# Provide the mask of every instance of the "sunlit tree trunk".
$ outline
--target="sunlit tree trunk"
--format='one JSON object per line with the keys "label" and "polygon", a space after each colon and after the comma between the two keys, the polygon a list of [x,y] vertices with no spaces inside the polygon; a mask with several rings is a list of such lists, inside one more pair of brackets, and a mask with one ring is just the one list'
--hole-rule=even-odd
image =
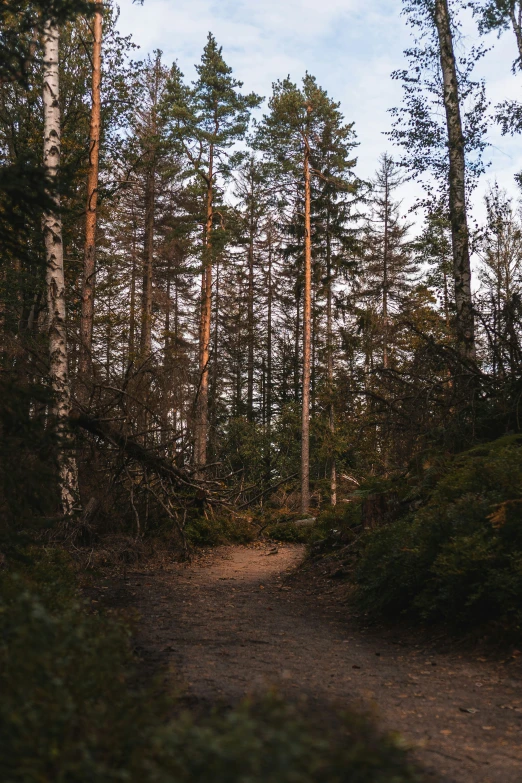
{"label": "sunlit tree trunk", "polygon": [[62,511],[66,517],[70,517],[79,504],[77,467],[68,431],[68,419],[71,408],[71,396],[69,375],[66,327],[66,309],[62,226],[57,182],[60,166],[61,139],[59,93],[59,29],[52,20],[47,20],[44,27],[43,44],[43,88],[44,134],[43,164],[46,177],[52,185],[51,194],[54,206],[43,215],[43,226],[46,255],[46,279],[48,314],[49,356],[50,361],[49,372],[54,397],[53,412],[56,418],[59,440],[58,461]]}
{"label": "sunlit tree trunk", "polygon": [[94,309],[96,262],[96,242],[99,159],[101,124],[101,58],[102,36],[102,3],[97,1],[93,24],[92,81],[91,92],[92,98],[89,139],[89,165],[87,185],[86,222],[82,291],[80,331],[80,356],[79,369],[80,377],[83,382],[88,378],[92,364],[92,344]]}
{"label": "sunlit tree trunk", "polygon": [[213,149],[211,145],[207,183],[206,206],[205,242],[203,250],[203,268],[202,273],[199,336],[199,387],[196,411],[195,434],[195,452],[194,456],[196,465],[204,466],[207,460],[208,409],[209,361],[209,352],[211,329],[212,286],[212,240],[213,218]]}
{"label": "sunlit tree trunk", "polygon": [[303,310],[303,374],[302,403],[302,440],[301,463],[301,510],[303,514],[308,513],[310,502],[309,479],[309,436],[310,414],[310,368],[311,346],[311,207],[310,152],[307,138],[305,140],[304,165],[305,206],[305,222],[304,285]]}

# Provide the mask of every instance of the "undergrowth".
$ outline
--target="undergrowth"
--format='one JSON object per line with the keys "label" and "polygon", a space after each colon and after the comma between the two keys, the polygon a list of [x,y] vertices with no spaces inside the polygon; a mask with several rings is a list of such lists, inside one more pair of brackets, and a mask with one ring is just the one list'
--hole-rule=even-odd
{"label": "undergrowth", "polygon": [[446,457],[432,462],[415,482],[405,479],[399,510],[394,521],[363,534],[357,546],[357,560],[353,576],[356,585],[358,605],[369,613],[390,618],[404,616],[432,621],[443,621],[465,629],[493,624],[509,637],[516,639],[522,637],[522,436],[510,436],[478,447],[452,458]]}
{"label": "undergrowth", "polygon": [[328,733],[301,716],[298,711],[274,696],[197,720],[193,715],[177,711],[171,699],[136,687],[128,627],[112,615],[90,612],[77,591],[74,575],[64,552],[36,549],[13,552],[0,576],[0,778],[7,783],[100,783],[121,781],[127,783],[327,783],[409,783],[417,779],[406,763],[404,752],[394,737],[378,735],[369,720],[349,714]]}

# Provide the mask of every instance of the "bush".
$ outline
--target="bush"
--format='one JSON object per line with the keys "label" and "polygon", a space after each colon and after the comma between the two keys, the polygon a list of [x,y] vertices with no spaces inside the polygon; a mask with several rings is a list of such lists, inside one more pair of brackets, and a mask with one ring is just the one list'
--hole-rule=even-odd
{"label": "bush", "polygon": [[[134,753],[134,744],[143,722],[127,683],[125,674],[130,660],[127,630],[112,619],[87,613],[78,599],[63,557],[57,553],[46,554],[35,561],[31,552],[33,560],[23,572],[3,576],[1,584],[0,619],[0,757],[2,761],[2,780],[27,783],[39,781],[125,780],[120,772]],[[136,727],[130,732],[126,731],[135,722]]]}
{"label": "bush", "polygon": [[421,481],[420,507],[398,521],[365,535],[356,574],[359,602],[368,611],[388,614],[411,613],[426,619],[442,619],[470,625],[493,620],[500,621],[513,635],[520,635],[522,627],[522,436],[515,436],[498,440],[467,452],[448,462],[435,482]]}
{"label": "bush", "polygon": [[268,526],[264,532],[266,537],[274,541],[278,541],[282,543],[307,543],[311,541],[314,535],[314,526],[297,526],[294,522],[290,521]]}
{"label": "bush", "polygon": [[236,514],[235,516],[217,516],[209,519],[204,516],[194,517],[188,521],[185,530],[185,534],[188,541],[195,546],[217,546],[229,543],[244,544],[253,542],[257,535],[257,530],[250,519]]}
{"label": "bush", "polygon": [[120,781],[127,783],[309,783],[337,783],[343,779],[355,783],[407,783],[416,779],[397,741],[391,736],[379,736],[367,719],[349,716],[326,736],[323,727],[312,725],[275,696],[197,720],[188,713],[172,719],[173,703],[134,687],[128,629],[114,618],[89,613],[77,595],[66,557],[57,552],[31,553],[19,558],[19,574],[4,574],[0,581],[0,750],[1,780],[9,783],[105,783]]}
{"label": "bush", "polygon": [[329,734],[300,717],[295,709],[275,697],[269,697],[256,704],[247,703],[222,715],[216,715],[197,725],[190,716],[186,716],[173,727],[169,726],[162,734],[161,752],[166,753],[168,774],[162,780],[183,783],[326,783],[339,783],[346,780],[352,783],[410,783],[418,779],[411,768],[406,765],[403,751],[392,736],[383,737],[376,734],[367,719],[345,716],[339,729],[331,729]]}

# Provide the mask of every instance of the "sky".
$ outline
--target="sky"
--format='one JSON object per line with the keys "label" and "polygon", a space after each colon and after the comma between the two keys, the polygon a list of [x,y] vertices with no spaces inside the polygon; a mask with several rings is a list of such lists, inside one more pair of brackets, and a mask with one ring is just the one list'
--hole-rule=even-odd
{"label": "sky", "polygon": [[[212,32],[223,49],[224,58],[234,70],[234,75],[244,82],[244,89],[266,96],[270,95],[272,82],[288,75],[297,82],[308,70],[333,99],[340,102],[347,121],[354,121],[359,143],[357,173],[364,179],[372,176],[381,153],[400,154],[384,133],[390,130],[392,120],[388,109],[401,104],[401,87],[389,74],[405,64],[403,50],[411,44],[409,29],[401,12],[401,0],[145,0],[143,5],[133,4],[132,0],[120,0],[119,31],[132,35],[143,56],[157,48],[162,49],[166,64],[176,61],[188,79],[194,78],[194,64],[199,61],[208,31]],[[488,98],[493,105],[506,98],[515,98],[520,90],[522,74],[512,75],[510,67],[516,56],[513,33],[509,30],[499,39],[490,35],[485,42],[493,48],[479,64],[477,74],[486,77]],[[518,198],[512,175],[522,169],[522,138],[502,137],[498,128],[492,127],[488,139],[491,145],[485,156],[491,164],[474,197],[477,218],[483,211],[481,204],[487,185],[495,180]],[[465,46],[479,43],[474,24],[465,24]],[[415,186],[406,185],[401,195],[406,207],[415,200]]]}

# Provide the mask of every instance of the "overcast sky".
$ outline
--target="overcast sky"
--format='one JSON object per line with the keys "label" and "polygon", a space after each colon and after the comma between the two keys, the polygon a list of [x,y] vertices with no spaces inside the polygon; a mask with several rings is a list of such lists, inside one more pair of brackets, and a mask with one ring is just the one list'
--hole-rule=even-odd
{"label": "overcast sky", "polygon": [[[401,102],[401,86],[390,78],[390,73],[404,63],[403,50],[411,41],[406,21],[400,14],[401,0],[145,0],[143,6],[133,4],[131,0],[120,0],[121,13],[119,27],[122,33],[130,33],[144,55],[159,47],[167,64],[177,60],[186,77],[192,79],[208,32],[212,31],[223,50],[225,59],[233,68],[236,76],[244,82],[245,89],[268,97],[273,81],[289,74],[295,82],[308,70],[336,101],[340,101],[347,121],[354,121],[360,145],[358,173],[362,177],[372,176],[380,153],[387,150],[394,154],[394,148],[382,133],[390,129],[391,119],[387,110]],[[517,97],[522,83],[522,75],[512,76],[510,68],[516,55],[513,35],[510,30],[498,40],[493,36],[489,42],[493,49],[480,64],[480,75],[486,75],[488,98],[494,104],[507,97]],[[487,154],[491,164],[477,195],[478,201],[488,182],[496,179],[514,194],[513,174],[522,169],[521,138],[503,138],[496,128],[492,128],[489,139],[492,145]],[[477,33],[472,25],[466,31],[468,44],[477,43]],[[411,188],[404,193],[406,203],[413,198]]]}

